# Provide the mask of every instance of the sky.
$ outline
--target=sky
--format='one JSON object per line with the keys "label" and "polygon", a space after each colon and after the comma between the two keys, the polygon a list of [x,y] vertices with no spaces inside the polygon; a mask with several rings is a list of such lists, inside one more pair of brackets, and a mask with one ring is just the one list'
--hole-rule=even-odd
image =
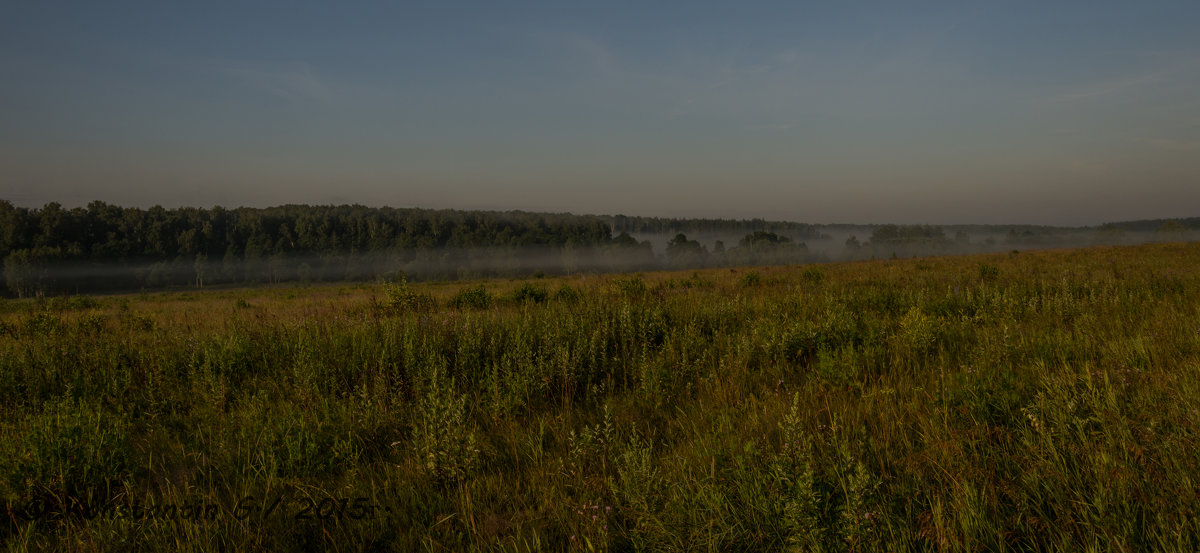
{"label": "sky", "polygon": [[1134,219],[1200,216],[1200,1],[714,2],[190,2],[0,1],[0,198],[32,208],[54,201],[71,208],[96,200],[127,206],[267,206],[293,203],[562,212],[676,217],[753,218],[821,223],[1018,223],[1080,225]]}

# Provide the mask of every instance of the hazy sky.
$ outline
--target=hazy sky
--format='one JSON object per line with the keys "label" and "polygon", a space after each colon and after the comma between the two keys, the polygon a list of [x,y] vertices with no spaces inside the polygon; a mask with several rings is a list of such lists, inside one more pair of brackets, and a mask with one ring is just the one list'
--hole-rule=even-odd
{"label": "hazy sky", "polygon": [[0,197],[28,207],[55,200],[70,207],[96,199],[123,205],[263,206],[290,203],[327,203],[727,218],[759,217],[814,222],[1000,223],[1092,224],[1103,221],[1200,215],[1200,1],[778,2],[427,2],[58,2],[0,0]]}

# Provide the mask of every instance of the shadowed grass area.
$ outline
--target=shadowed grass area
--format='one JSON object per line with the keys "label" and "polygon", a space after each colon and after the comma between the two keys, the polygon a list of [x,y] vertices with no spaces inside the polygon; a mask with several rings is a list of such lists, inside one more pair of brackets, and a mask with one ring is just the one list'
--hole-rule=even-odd
{"label": "shadowed grass area", "polygon": [[560,279],[276,288],[4,302],[0,322],[0,491],[9,510],[0,535],[11,550],[549,550],[961,551],[1196,550],[1200,545],[1200,243],[1130,247]]}

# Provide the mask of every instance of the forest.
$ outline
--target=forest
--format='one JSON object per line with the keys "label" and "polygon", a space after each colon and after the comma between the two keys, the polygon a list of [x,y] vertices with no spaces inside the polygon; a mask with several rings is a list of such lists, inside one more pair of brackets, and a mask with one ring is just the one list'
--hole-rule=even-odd
{"label": "forest", "polygon": [[1032,226],[818,225],[757,219],[683,219],[550,213],[444,210],[384,207],[287,205],[267,208],[133,208],[93,201],[85,207],[66,208],[53,201],[40,208],[19,207],[0,199],[0,248],[6,296],[17,297],[225,285],[370,281],[402,274],[413,281],[571,274],[756,265],[780,265],[826,261],[974,253],[1019,248],[1039,248],[1131,243],[1132,234],[1176,240],[1196,235],[1200,219],[1114,223],[1094,229]]}
{"label": "forest", "polygon": [[[383,272],[419,265],[425,278],[458,278],[475,267],[504,266],[493,261],[513,257],[513,252],[539,252],[561,261],[564,252],[594,252],[606,247],[638,249],[638,243],[614,242],[608,225],[600,218],[555,214],[293,205],[262,209],[250,208],[125,208],[96,201],[83,208],[65,209],[53,202],[40,209],[18,208],[0,201],[0,246],[9,292],[19,296],[26,294],[131,289],[162,286],[295,281],[368,280]],[[482,270],[473,276],[488,276]]]}
{"label": "forest", "polygon": [[[95,201],[85,207],[66,209],[54,202],[37,209],[17,207],[0,200],[0,251],[8,293],[15,297],[185,286],[295,282],[366,281],[399,273],[416,280],[552,274],[612,272],[766,262],[804,262],[805,245],[763,230],[772,226],[796,230],[800,236],[818,236],[809,226],[761,221],[686,220],[588,216],[510,211],[506,212],[291,205],[268,208],[128,208]],[[739,246],[712,252],[680,232],[661,258],[656,256],[649,241],[639,241],[623,230],[614,236],[615,227],[654,232],[684,228],[733,232],[756,228]]]}

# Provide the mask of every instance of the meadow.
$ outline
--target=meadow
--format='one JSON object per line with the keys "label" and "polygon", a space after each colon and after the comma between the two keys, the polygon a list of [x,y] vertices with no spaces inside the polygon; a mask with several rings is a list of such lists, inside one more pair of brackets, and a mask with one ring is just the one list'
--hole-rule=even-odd
{"label": "meadow", "polygon": [[6,550],[373,551],[1187,551],[1200,550],[1200,242],[811,265],[443,283],[382,282],[370,284],[195,290],[119,296],[0,300],[0,493],[7,509],[0,536]]}

